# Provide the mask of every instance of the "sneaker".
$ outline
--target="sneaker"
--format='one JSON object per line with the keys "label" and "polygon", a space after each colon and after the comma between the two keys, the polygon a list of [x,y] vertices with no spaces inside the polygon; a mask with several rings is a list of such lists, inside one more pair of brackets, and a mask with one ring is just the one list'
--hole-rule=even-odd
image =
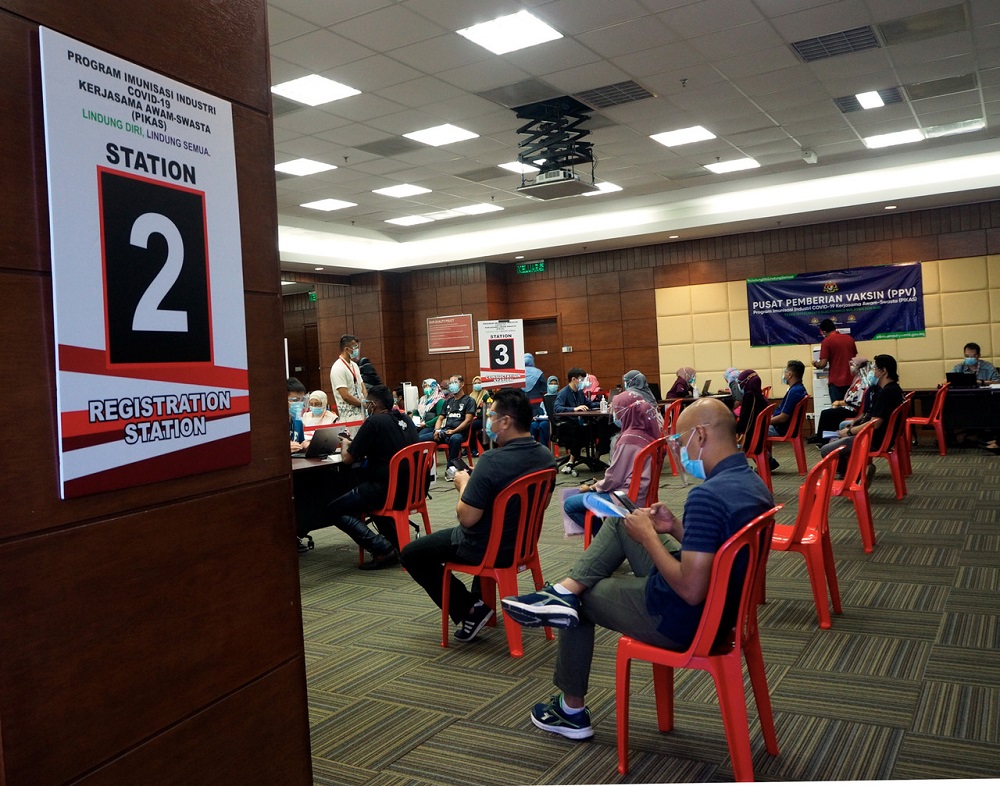
{"label": "sneaker", "polygon": [[503,598],[501,602],[503,610],[512,620],[525,627],[535,627],[546,626],[560,628],[575,628],[579,622],[579,600],[576,595],[558,593],[548,583],[542,590],[524,595]]}
{"label": "sneaker", "polygon": [[311,536],[305,535],[297,538],[298,553],[303,554],[314,548],[314,542]]}
{"label": "sneaker", "polygon": [[469,642],[476,638],[481,630],[494,616],[494,611],[480,600],[475,603],[469,614],[462,622],[454,634],[454,638],[460,642]]}
{"label": "sneaker", "polygon": [[457,474],[457,469],[453,466],[448,466],[446,470],[445,477],[448,482],[452,482]]}
{"label": "sneaker", "polygon": [[358,568],[365,571],[378,570],[399,564],[399,554],[394,549],[383,555],[373,555],[372,560],[365,562]]}
{"label": "sneaker", "polygon": [[780,466],[779,462],[771,456],[769,459],[769,467],[772,472],[778,469]]}
{"label": "sneaker", "polygon": [[566,462],[561,466],[560,471],[562,474],[566,474],[568,475],[572,473],[573,469],[570,463]]}
{"label": "sneaker", "polygon": [[591,723],[589,709],[585,708],[576,713],[568,713],[562,709],[560,696],[552,696],[550,703],[539,703],[535,705],[531,713],[531,719],[534,725],[538,728],[564,736],[571,739],[587,739],[593,737],[594,733]]}

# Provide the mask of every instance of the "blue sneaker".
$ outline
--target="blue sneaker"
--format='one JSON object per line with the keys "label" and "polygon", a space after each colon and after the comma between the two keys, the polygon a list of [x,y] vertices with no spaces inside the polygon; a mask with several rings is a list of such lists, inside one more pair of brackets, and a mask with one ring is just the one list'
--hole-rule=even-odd
{"label": "blue sneaker", "polygon": [[577,595],[557,593],[548,583],[542,590],[519,596],[510,596],[501,600],[503,610],[512,620],[525,627],[535,627],[546,626],[560,628],[574,628],[580,623],[578,611],[580,603]]}
{"label": "blue sneaker", "polygon": [[538,728],[564,736],[571,739],[587,739],[593,737],[594,733],[591,723],[589,709],[585,708],[576,713],[568,713],[562,709],[560,696],[556,695],[551,698],[549,703],[539,703],[535,705],[531,713],[531,719],[534,725]]}

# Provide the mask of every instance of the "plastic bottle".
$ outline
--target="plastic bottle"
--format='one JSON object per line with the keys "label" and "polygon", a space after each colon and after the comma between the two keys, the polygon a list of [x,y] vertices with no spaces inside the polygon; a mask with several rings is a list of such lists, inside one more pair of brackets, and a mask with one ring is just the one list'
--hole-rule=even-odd
{"label": "plastic bottle", "polygon": [[600,402],[600,412],[604,414],[608,413],[608,405],[607,398],[602,395]]}

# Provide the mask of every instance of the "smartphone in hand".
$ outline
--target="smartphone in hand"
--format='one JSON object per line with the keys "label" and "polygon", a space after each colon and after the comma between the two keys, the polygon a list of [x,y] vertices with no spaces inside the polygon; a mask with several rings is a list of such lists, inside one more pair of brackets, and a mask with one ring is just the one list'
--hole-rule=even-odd
{"label": "smartphone in hand", "polygon": [[636,504],[630,499],[625,491],[617,490],[611,493],[615,501],[629,512],[634,512],[637,508]]}
{"label": "smartphone in hand", "polygon": [[471,468],[467,465],[461,457],[457,457],[450,462],[450,464],[457,472],[462,471],[467,472],[471,472]]}

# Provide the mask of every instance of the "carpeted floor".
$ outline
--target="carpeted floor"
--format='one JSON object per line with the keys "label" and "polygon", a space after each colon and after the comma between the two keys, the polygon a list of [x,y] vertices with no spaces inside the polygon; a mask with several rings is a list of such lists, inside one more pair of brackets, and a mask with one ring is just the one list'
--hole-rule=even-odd
{"label": "carpeted floor", "polygon": [[[941,458],[927,435],[914,453],[908,497],[897,502],[887,465],[880,460],[871,498],[878,542],[873,554],[865,555],[850,501],[832,500],[831,526],[844,611],[827,631],[819,631],[804,561],[798,554],[772,553],[768,570],[768,601],[759,615],[780,751],[776,758],[766,754],[751,700],[751,732],[757,780],[786,781],[998,777],[1000,763],[1000,461],[977,449],[953,450]],[[614,708],[614,632],[600,630],[588,701],[596,731],[594,740],[577,743],[534,729],[527,715],[532,704],[550,697],[555,643],[544,640],[541,630],[525,630],[525,655],[517,660],[509,656],[501,622],[471,643],[440,647],[440,612],[402,569],[360,572],[355,544],[334,528],[313,532],[317,548],[300,558],[302,599],[315,784],[391,785],[646,783],[729,781],[733,776],[714,688],[705,673],[676,672],[676,729],[668,734],[657,733],[649,665],[633,665],[629,776],[618,776]],[[540,542],[545,579],[560,580],[582,549],[581,538],[565,538],[554,495]],[[778,520],[793,520],[800,481],[790,447],[775,448],[783,466],[774,475],[775,499],[787,505]],[[429,504],[433,528],[453,527],[456,494],[450,484],[438,483]],[[665,472],[660,498],[680,513],[686,489]],[[559,474],[559,487],[581,481]]]}

